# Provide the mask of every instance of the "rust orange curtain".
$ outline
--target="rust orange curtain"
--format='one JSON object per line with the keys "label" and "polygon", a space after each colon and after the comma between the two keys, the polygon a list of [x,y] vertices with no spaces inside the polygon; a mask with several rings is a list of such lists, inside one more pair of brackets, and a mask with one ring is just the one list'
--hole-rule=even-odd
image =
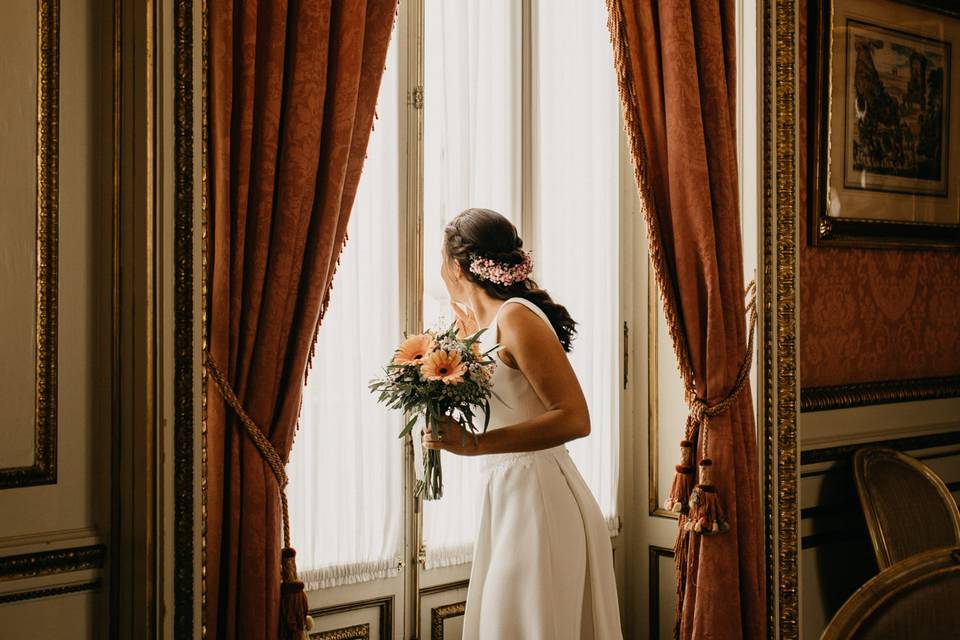
{"label": "rust orange curtain", "polygon": [[[288,458],[297,424],[305,373],[342,246],[364,159],[396,8],[396,0],[221,0],[209,4],[209,155],[210,207],[208,246],[208,351],[244,408],[285,462]],[[207,386],[207,629],[209,638],[275,639],[279,628],[281,516],[279,487],[273,473],[211,381]]]}
{"label": "rust orange curtain", "polygon": [[682,638],[748,639],[765,637],[762,526],[759,510],[759,482],[754,413],[749,385],[743,385],[744,362],[749,359],[738,194],[735,118],[735,0],[607,0],[611,38],[626,128],[646,218],[652,263],[660,286],[668,324],[691,407],[687,438],[693,441],[694,467],[705,457],[705,438],[709,437],[713,492],[723,509],[729,529],[709,536],[689,528],[696,524],[687,514],[681,515],[676,548],[680,607],[675,635]]}

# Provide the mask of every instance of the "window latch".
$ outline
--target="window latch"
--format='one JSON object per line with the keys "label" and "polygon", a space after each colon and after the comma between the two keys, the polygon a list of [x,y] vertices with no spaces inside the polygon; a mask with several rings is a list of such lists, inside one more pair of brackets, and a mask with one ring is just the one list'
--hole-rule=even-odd
{"label": "window latch", "polygon": [[628,323],[624,320],[623,327],[623,389],[626,390],[628,384],[629,364],[629,334]]}

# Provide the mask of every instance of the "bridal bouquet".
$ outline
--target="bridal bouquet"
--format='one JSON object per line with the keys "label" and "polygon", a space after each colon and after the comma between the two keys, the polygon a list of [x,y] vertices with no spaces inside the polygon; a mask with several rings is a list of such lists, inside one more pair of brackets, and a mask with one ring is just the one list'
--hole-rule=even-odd
{"label": "bridal bouquet", "polygon": [[[408,434],[422,415],[433,436],[437,436],[440,420],[445,416],[451,417],[475,438],[479,430],[474,424],[480,409],[484,412],[483,432],[488,428],[490,413],[491,379],[495,363],[490,353],[496,349],[496,345],[484,353],[480,352],[478,341],[485,328],[461,340],[457,335],[455,322],[444,332],[431,331],[406,338],[395,351],[391,361],[385,366],[385,375],[370,381],[369,387],[372,393],[379,392],[378,402],[413,415],[399,435],[400,439]],[[427,449],[423,464],[423,479],[416,482],[415,496],[423,494],[426,501],[442,498],[442,480],[440,449]]]}

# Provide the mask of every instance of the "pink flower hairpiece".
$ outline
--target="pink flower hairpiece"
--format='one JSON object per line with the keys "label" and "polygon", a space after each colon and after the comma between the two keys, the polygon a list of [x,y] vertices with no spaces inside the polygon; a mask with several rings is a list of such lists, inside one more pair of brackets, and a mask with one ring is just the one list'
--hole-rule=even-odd
{"label": "pink flower hairpiece", "polygon": [[518,264],[512,265],[486,258],[473,253],[471,255],[470,271],[481,279],[490,281],[501,285],[508,286],[527,279],[532,272],[533,264],[531,252],[524,251],[522,261]]}

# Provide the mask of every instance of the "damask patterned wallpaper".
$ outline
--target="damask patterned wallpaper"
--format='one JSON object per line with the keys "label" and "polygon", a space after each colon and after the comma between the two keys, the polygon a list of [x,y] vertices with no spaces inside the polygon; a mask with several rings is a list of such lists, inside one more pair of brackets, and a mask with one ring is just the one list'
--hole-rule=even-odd
{"label": "damask patterned wallpaper", "polygon": [[[960,251],[913,251],[819,248],[809,246],[806,233],[807,217],[807,146],[800,143],[799,179],[800,233],[800,344],[801,386],[812,387],[897,379],[960,375]],[[802,141],[807,141],[806,2],[800,1],[798,133]]]}

